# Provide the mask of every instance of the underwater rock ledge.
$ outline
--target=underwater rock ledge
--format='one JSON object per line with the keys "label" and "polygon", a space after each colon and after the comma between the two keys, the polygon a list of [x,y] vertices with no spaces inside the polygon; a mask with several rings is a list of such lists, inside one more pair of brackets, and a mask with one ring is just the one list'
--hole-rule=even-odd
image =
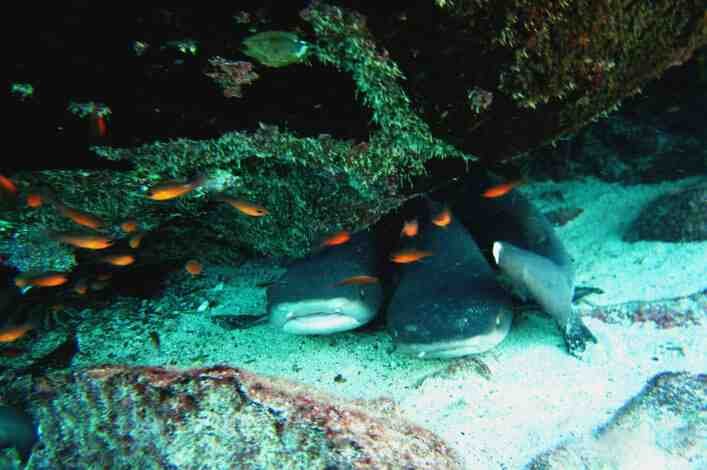
{"label": "underwater rock ledge", "polygon": [[41,443],[35,447],[27,469],[54,468],[60,463],[64,468],[231,468],[248,469],[291,468],[314,469],[337,468],[434,468],[463,469],[459,456],[436,435],[403,419],[389,401],[357,403],[331,397],[310,388],[283,380],[259,376],[241,369],[220,366],[182,371],[152,367],[132,367],[107,365],[52,377],[53,389],[34,405],[33,413],[38,423]]}

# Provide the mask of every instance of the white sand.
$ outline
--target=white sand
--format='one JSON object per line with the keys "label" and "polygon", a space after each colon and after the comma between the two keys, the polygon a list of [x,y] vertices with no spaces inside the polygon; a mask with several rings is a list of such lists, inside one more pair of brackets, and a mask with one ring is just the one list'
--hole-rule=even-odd
{"label": "white sand", "polygon": [[[600,341],[581,362],[567,354],[553,321],[533,314],[521,316],[508,337],[497,349],[480,356],[493,373],[489,381],[468,369],[418,382],[428,374],[445,369],[451,361],[415,359],[393,352],[389,336],[384,332],[349,333],[323,337],[296,337],[283,334],[265,325],[238,331],[225,331],[207,318],[212,315],[262,312],[265,308],[265,291],[253,285],[283,270],[263,263],[252,263],[237,269],[219,269],[232,280],[204,295],[217,306],[201,313],[188,311],[161,325],[161,352],[141,344],[125,348],[136,341],[134,330],[122,327],[118,316],[102,328],[82,327],[80,364],[114,362],[191,367],[224,363],[311,384],[344,397],[370,399],[385,395],[397,401],[406,416],[445,437],[464,457],[470,469],[520,468],[537,454],[578,433],[584,433],[608,419],[617,408],[639,391],[648,378],[665,369],[705,372],[707,361],[707,325],[660,330],[650,325],[608,325],[592,318],[585,321]],[[654,197],[691,181],[629,187],[590,180],[558,184],[544,183],[522,189],[529,196],[550,190],[561,190],[566,201],[555,206],[576,206],[585,209],[579,217],[557,231],[576,261],[578,284],[601,287],[605,293],[590,300],[602,304],[676,297],[700,291],[707,287],[707,244],[622,243],[620,235],[641,206]],[[539,204],[542,210],[553,209],[552,205]],[[345,382],[333,380],[339,373]]]}

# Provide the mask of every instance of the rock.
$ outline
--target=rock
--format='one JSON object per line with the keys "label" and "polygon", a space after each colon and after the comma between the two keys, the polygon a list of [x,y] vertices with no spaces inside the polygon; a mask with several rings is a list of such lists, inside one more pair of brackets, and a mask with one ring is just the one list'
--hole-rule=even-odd
{"label": "rock", "polygon": [[678,327],[688,327],[703,324],[707,313],[707,289],[690,295],[651,301],[633,301],[610,305],[578,305],[577,309],[580,316],[596,318],[606,323],[614,324],[639,323],[653,323],[656,328],[663,329]]}
{"label": "rock", "polygon": [[573,207],[563,207],[544,213],[544,216],[551,222],[553,226],[562,226],[573,220],[577,217],[583,212],[583,208]]}
{"label": "rock", "polygon": [[[160,93],[131,93],[131,87],[97,87],[101,101],[122,104],[121,122],[131,125],[111,127],[110,136],[88,151],[84,141],[67,128],[70,144],[55,132],[56,123],[39,126],[48,133],[37,135],[36,109],[21,105],[10,112],[23,116],[14,124],[30,133],[10,132],[27,154],[42,154],[46,145],[62,156],[82,152],[82,169],[27,171],[12,174],[21,194],[50,186],[60,202],[100,218],[113,228],[138,213],[143,231],[158,234],[142,247],[141,260],[156,264],[198,255],[200,260],[239,259],[248,254],[304,258],[310,251],[312,241],[343,227],[354,232],[367,228],[404,203],[412,193],[462,174],[473,160],[507,160],[582,128],[673,66],[683,64],[707,41],[703,28],[704,5],[693,0],[676,9],[672,1],[641,2],[621,1],[608,10],[589,2],[542,2],[538,3],[463,1],[413,2],[403,8],[358,2],[355,10],[313,0],[301,12],[295,5],[262,7],[252,11],[204,9],[204,26],[198,27],[179,10],[167,13],[175,34],[200,35],[200,50],[233,56],[251,18],[298,33],[260,32],[246,40],[244,53],[252,53],[251,43],[267,43],[270,54],[255,56],[269,65],[293,65],[273,68],[220,56],[200,58],[221,72],[188,66],[170,56],[176,43],[157,44],[137,62],[130,48],[108,58],[99,46],[79,61],[92,66],[66,68],[66,83],[79,88],[49,90],[40,114],[53,117],[59,111],[47,103],[64,102],[66,94],[81,93],[80,83],[104,83],[116,74],[135,76],[140,89],[159,83]],[[72,249],[46,240],[46,232],[70,230],[74,224],[47,204],[36,210],[17,203],[3,214],[0,243],[12,266],[25,270],[63,270],[76,264]],[[173,204],[151,201],[144,190],[163,180],[188,180],[204,174],[208,182]],[[263,205],[271,212],[266,219],[250,219],[211,197],[222,192]],[[259,79],[240,100],[236,112],[226,96],[218,100],[204,73],[221,81],[230,73],[227,96],[241,95],[239,86]],[[72,48],[51,46],[41,50],[57,64],[76,63]],[[237,31],[212,31],[213,25],[236,12],[243,22]],[[147,35],[163,26],[160,20],[137,19]],[[100,16],[81,16],[86,26],[102,20]],[[105,38],[122,37],[123,31],[104,30]],[[633,18],[633,28],[624,28],[622,18]],[[164,84],[160,73],[180,78]],[[34,81],[50,81],[56,77],[39,75]],[[183,83],[199,83],[184,94]],[[291,63],[305,57],[308,65]],[[57,36],[77,33],[68,29]]]}
{"label": "rock", "polygon": [[641,212],[628,229],[624,236],[625,241],[639,241],[643,240],[673,242],[707,241],[707,186],[702,186],[669,193],[657,198],[645,206]]}
{"label": "rock", "polygon": [[282,380],[258,376],[241,369],[218,367],[182,371],[159,368],[112,366],[108,365],[53,377],[54,388],[52,393],[34,402],[32,411],[38,423],[42,441],[31,456],[28,469],[62,468],[223,468],[258,469],[393,468],[419,469],[435,468],[454,469],[463,468],[460,459],[448,445],[432,433],[406,421],[391,407],[368,406],[328,396],[311,388]]}
{"label": "rock", "polygon": [[692,375],[684,372],[664,372],[653,377],[639,394],[630,400],[615,414],[613,418],[595,433],[561,445],[538,456],[526,468],[533,470],[541,470],[578,468],[589,470],[610,468],[615,469],[659,468],[700,469],[707,468],[707,450],[704,437],[707,432],[707,416],[704,411],[707,400],[707,374]]}

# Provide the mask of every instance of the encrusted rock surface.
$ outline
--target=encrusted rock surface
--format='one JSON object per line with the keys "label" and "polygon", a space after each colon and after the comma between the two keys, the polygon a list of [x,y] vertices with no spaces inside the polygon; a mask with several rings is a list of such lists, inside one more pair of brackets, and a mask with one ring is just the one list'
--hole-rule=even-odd
{"label": "encrusted rock surface", "polygon": [[703,185],[677,192],[672,192],[664,195],[647,204],[629,228],[624,237],[628,241],[653,240],[669,242],[682,242],[703,241],[707,240],[707,183]]}
{"label": "encrusted rock surface", "polygon": [[569,469],[608,469],[659,468],[704,469],[707,465],[707,455],[704,437],[707,432],[707,374],[694,375],[683,372],[664,372],[653,377],[639,394],[627,402],[606,425],[602,426],[593,436],[587,436],[559,446],[538,456],[526,467],[532,470]]}
{"label": "encrusted rock surface", "polygon": [[44,390],[43,398],[35,402],[33,412],[38,422],[41,443],[35,447],[28,469],[60,468],[223,469],[269,469],[438,468],[451,469],[462,468],[460,459],[449,446],[431,432],[411,424],[399,417],[392,403],[354,403],[331,397],[304,386],[278,379],[261,377],[241,369],[218,367],[183,371],[144,367],[104,366],[51,377],[52,386]]}
{"label": "encrusted rock surface", "polygon": [[587,305],[578,306],[579,315],[596,318],[606,323],[653,323],[658,329],[664,329],[701,324],[707,317],[707,290],[687,296],[653,301],[633,301],[619,304],[595,306]]}

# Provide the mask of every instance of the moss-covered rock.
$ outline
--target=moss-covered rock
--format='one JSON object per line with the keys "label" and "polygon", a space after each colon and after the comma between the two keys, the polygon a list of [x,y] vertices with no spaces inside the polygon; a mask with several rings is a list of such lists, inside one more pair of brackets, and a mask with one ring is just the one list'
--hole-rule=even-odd
{"label": "moss-covered rock", "polygon": [[[433,2],[419,2],[402,11],[369,17],[369,26],[373,33],[386,39],[381,44],[407,77],[406,89],[420,108],[436,135],[466,151],[488,160],[507,159],[523,154],[537,145],[574,131],[617,107],[624,98],[639,92],[648,81],[660,77],[667,68],[685,63],[698,48],[707,44],[707,36],[704,25],[704,2],[697,0],[660,0],[655,2],[567,0],[515,0],[503,2],[488,0],[437,0]],[[480,111],[477,102],[469,99],[480,96],[479,89],[492,95],[492,104]]]}
{"label": "moss-covered rock", "polygon": [[666,194],[652,201],[644,207],[628,229],[623,238],[628,241],[639,241],[643,240],[673,242],[684,242],[707,241],[707,186],[703,185],[677,192]]}
{"label": "moss-covered rock", "polygon": [[[356,98],[372,119],[364,139],[346,140],[323,134],[312,136],[290,130],[289,122],[266,122],[253,130],[237,129],[212,139],[173,139],[130,148],[99,147],[94,150],[103,158],[125,163],[125,171],[91,170],[50,171],[14,174],[23,194],[49,185],[62,203],[102,218],[107,224],[105,234],[125,239],[117,226],[127,218],[138,219],[142,230],[151,232],[149,255],[161,260],[197,255],[203,259],[236,258],[243,254],[303,256],[326,234],[342,229],[357,230],[373,224],[416,192],[437,184],[465,169],[466,164],[481,157],[504,158],[522,153],[536,145],[584,125],[672,65],[687,59],[695,48],[707,41],[703,26],[704,5],[695,0],[611,3],[576,0],[533,2],[522,0],[499,3],[484,0],[431,2],[366,18],[361,12],[314,1],[301,13],[296,37],[307,43],[305,65],[266,69],[286,81],[289,71],[309,65],[331,68],[354,79]],[[21,206],[3,213],[5,246],[25,261],[12,263],[23,269],[62,269],[72,266],[72,251],[46,237],[50,231],[76,229],[75,224],[59,214],[52,204],[34,210]],[[179,199],[161,202],[147,198],[147,189],[158,182],[173,179],[185,181],[204,174],[206,183]],[[262,205],[270,211],[266,217],[251,218],[212,197],[220,193]],[[454,171],[437,172],[434,162],[450,162]],[[37,245],[48,249],[49,254],[23,256]],[[125,249],[127,241],[117,241],[115,249]]]}

